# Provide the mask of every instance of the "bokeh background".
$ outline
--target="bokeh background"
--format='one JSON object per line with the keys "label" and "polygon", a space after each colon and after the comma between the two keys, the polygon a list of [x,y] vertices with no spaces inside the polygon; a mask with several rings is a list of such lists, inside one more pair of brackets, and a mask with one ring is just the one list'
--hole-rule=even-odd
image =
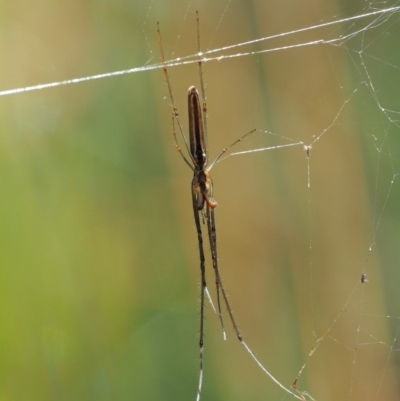
{"label": "bokeh background", "polygon": [[[313,146],[308,159],[302,145],[233,157],[215,165],[214,174],[220,267],[243,337],[267,368],[289,388],[319,338],[323,337],[298,381],[298,388],[318,400],[399,400],[399,360],[396,353],[400,313],[398,306],[399,216],[399,130],[397,125],[399,74],[399,12],[393,11],[380,20],[370,17],[294,34],[231,50],[231,54],[277,48],[283,50],[205,63],[204,69],[209,115],[209,139],[211,159],[221,149],[254,127],[259,130],[237,150],[289,144],[285,137]],[[0,97],[0,400],[195,400],[198,377],[199,263],[190,192],[191,172],[175,151],[171,130],[171,109],[161,69]],[[202,50],[208,50],[296,30],[376,10],[383,4],[360,1],[148,1],[4,1],[0,1],[0,90],[16,88],[160,63],[156,25],[159,20],[167,60],[196,53],[195,9],[200,11]],[[225,316],[228,338],[224,343],[217,319],[207,305],[203,400],[232,400],[289,399],[260,370],[240,346]],[[199,83],[196,64],[169,68],[177,105],[186,128],[186,96],[188,87]],[[322,39],[336,39],[343,35],[343,41],[288,49],[282,47]],[[213,276],[208,262],[208,283],[213,294]],[[368,283],[360,284],[361,273],[367,272]]]}

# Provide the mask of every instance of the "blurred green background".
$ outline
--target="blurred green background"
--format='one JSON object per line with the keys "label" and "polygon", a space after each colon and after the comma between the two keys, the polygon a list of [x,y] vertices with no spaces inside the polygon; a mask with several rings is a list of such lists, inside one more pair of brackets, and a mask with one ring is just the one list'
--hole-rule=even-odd
{"label": "blurred green background", "polygon": [[[396,179],[399,169],[398,89],[399,83],[399,13],[392,12],[364,31],[377,17],[348,22],[233,49],[231,54],[288,46],[323,38],[327,40],[359,32],[336,42],[205,63],[211,160],[219,150],[253,128],[259,129],[239,150],[288,144],[284,137],[313,145],[308,159],[301,145],[229,158],[213,169],[215,190],[220,267],[243,337],[267,368],[289,388],[317,339],[328,331],[298,382],[298,389],[310,393],[316,400],[361,399],[399,399],[399,360],[395,352],[398,333],[399,188]],[[191,172],[176,153],[171,132],[171,110],[161,69],[0,98],[0,238],[0,400],[194,400],[198,381],[199,273],[198,251],[190,199]],[[376,9],[360,1],[185,1],[0,1],[0,90],[51,82],[160,63],[155,23],[159,20],[167,60],[196,53],[195,9],[200,11],[202,50],[209,50],[357,15]],[[259,369],[240,346],[226,319],[228,342],[223,342],[218,322],[207,305],[203,400],[233,400],[288,399]],[[186,128],[186,96],[188,87],[199,82],[196,65],[169,68],[175,99]],[[213,276],[208,262],[208,284],[214,295]],[[367,271],[368,284],[359,284],[361,272]]]}

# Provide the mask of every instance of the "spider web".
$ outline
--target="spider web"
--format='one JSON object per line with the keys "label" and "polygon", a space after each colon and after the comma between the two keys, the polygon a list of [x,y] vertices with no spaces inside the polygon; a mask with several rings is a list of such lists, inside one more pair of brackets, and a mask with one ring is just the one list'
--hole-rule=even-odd
{"label": "spider web", "polygon": [[[94,5],[71,1],[66,5],[5,5],[1,39],[3,70],[0,79],[2,142],[3,219],[3,345],[1,356],[6,373],[1,380],[0,395],[5,399],[24,399],[34,391],[38,399],[66,398],[107,399],[194,399],[197,386],[197,334],[198,260],[189,194],[190,172],[173,149],[169,100],[162,77],[155,23],[159,20],[172,87],[182,120],[185,124],[187,87],[199,84],[196,49],[195,10],[199,10],[207,99],[210,158],[252,128],[258,131],[213,168],[220,266],[235,315],[247,344],[272,374],[289,389],[295,381],[298,394],[310,400],[399,400],[399,339],[398,265],[400,142],[398,92],[400,81],[400,2],[230,2],[150,1],[146,3],[104,2]],[[202,400],[289,399],[249,358],[227,327],[228,341],[222,341],[217,321],[208,306],[207,313]],[[208,261],[208,285],[213,294],[213,278]],[[16,385],[27,380],[26,389]]]}

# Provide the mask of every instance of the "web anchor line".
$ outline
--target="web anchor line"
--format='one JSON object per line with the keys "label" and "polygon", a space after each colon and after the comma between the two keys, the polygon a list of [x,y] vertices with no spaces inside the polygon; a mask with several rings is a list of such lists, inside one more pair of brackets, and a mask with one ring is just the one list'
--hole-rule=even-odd
{"label": "web anchor line", "polygon": [[[352,36],[364,31],[367,28],[361,29],[346,36],[328,40],[318,39],[313,41],[286,46],[256,51],[210,57],[205,57],[206,55],[221,52],[278,38],[308,31],[336,25],[347,22],[355,21],[374,16],[393,13],[400,11],[400,5],[391,7],[345,18],[295,30],[257,39],[206,51],[203,54],[203,62],[210,61],[214,61],[260,54],[264,53],[320,44],[333,44],[336,42],[341,42]],[[163,68],[162,62],[150,65],[145,65],[128,69],[92,75],[59,81],[5,90],[0,91],[0,96],[4,96],[52,88],[67,85],[80,83],[89,81],[134,73],[149,71]],[[184,57],[178,58],[165,62],[165,66],[169,67],[197,63],[197,55],[190,55]]]}

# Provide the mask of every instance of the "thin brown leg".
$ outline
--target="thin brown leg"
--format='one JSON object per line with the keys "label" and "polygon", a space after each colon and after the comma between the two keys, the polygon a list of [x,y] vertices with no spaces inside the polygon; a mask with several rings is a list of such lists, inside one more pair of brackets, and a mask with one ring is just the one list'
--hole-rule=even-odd
{"label": "thin brown leg", "polygon": [[203,239],[199,214],[200,213],[196,206],[197,204],[196,196],[191,187],[193,210],[197,233],[198,237],[199,249],[200,262],[201,278],[201,284],[200,307],[200,327],[199,340],[200,354],[199,358],[200,368],[198,388],[197,396],[197,400],[200,400],[200,396],[201,392],[203,375],[203,362],[204,340],[204,295],[207,287],[206,283],[205,270],[205,260],[203,244]]}
{"label": "thin brown leg", "polygon": [[215,210],[210,208],[207,204],[207,221],[211,252],[214,271],[215,272],[217,289],[218,299],[219,303],[219,288],[221,292],[229,315],[234,329],[238,339],[242,343],[242,336],[238,328],[238,326],[233,316],[233,313],[228,300],[225,289],[223,285],[219,270],[218,264],[217,241],[215,219]]}

